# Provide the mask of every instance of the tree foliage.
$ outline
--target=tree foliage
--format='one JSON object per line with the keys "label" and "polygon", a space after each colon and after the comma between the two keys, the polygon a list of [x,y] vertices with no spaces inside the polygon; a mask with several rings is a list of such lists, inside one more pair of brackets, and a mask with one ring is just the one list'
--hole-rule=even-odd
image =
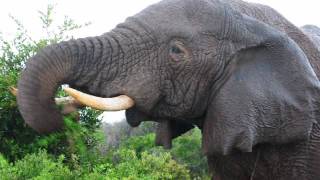
{"label": "tree foliage", "polygon": [[[118,148],[110,149],[107,154],[101,154],[100,151],[84,149],[82,153],[76,153],[78,156],[73,158],[83,159],[80,161],[76,160],[71,167],[66,157],[62,154],[57,157],[49,154],[46,151],[40,150],[38,152],[26,155],[23,159],[15,161],[15,164],[8,162],[0,155],[0,176],[4,179],[28,179],[40,179],[42,178],[57,179],[144,179],[148,180],[151,179],[157,180],[164,179],[210,179],[205,162],[206,162],[203,156],[199,158],[201,154],[199,151],[200,148],[199,143],[200,139],[198,138],[199,130],[195,129],[189,133],[178,138],[174,142],[173,149],[168,151],[160,147],[155,147],[154,142],[155,134],[152,133],[147,135],[132,137],[122,142]],[[192,149],[181,148],[182,146],[188,147]]]}
{"label": "tree foliage", "polygon": [[[46,33],[46,38],[38,40],[33,39],[21,22],[17,19],[11,16],[17,27],[17,31],[15,37],[10,40],[5,39],[4,37],[0,36],[0,143],[0,152],[11,161],[22,158],[28,153],[35,152],[40,148],[47,149],[47,151],[57,155],[68,150],[69,150],[70,157],[73,150],[70,138],[75,137],[75,133],[71,136],[71,124],[69,124],[69,130],[61,133],[52,134],[47,136],[41,136],[34,131],[25,124],[17,108],[16,98],[7,89],[12,86],[16,86],[19,75],[25,65],[26,60],[35,54],[42,48],[50,44],[73,38],[68,35],[69,32],[82,27],[84,25],[77,25],[74,21],[67,17],[64,20],[57,28],[52,25],[54,21],[52,16],[53,12],[53,6],[49,5],[46,11],[39,11],[39,17],[42,23],[42,27]],[[91,136],[98,127],[99,129],[100,124],[97,118],[98,114],[97,112],[86,109],[80,112],[80,125],[78,129],[82,129],[81,133],[86,133],[86,144],[91,146],[96,142],[95,137]]]}

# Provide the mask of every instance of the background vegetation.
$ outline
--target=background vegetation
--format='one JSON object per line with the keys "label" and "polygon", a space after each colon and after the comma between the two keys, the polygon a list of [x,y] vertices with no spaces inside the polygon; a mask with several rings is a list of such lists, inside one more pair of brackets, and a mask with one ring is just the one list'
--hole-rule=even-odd
{"label": "background vegetation", "polygon": [[[15,37],[9,41],[0,34],[0,179],[80,179],[205,179],[209,179],[207,167],[205,158],[201,155],[200,146],[200,131],[196,129],[176,139],[170,151],[154,146],[155,133],[154,135],[155,123],[145,123],[138,129],[133,129],[123,122],[112,125],[102,124],[98,119],[99,112],[88,109],[80,110],[80,123],[75,122],[73,115],[65,117],[66,128],[62,132],[51,134],[46,136],[38,134],[26,125],[18,111],[15,97],[9,93],[8,88],[16,85],[20,73],[25,65],[25,61],[40,49],[48,45],[73,38],[67,34],[89,24],[79,25],[68,17],[57,27],[53,27],[53,17],[54,7],[49,5],[45,12],[39,11],[39,17],[42,22],[41,26],[46,32],[46,38],[35,41],[17,18],[11,17],[18,27]],[[57,95],[64,95],[60,91]]]}

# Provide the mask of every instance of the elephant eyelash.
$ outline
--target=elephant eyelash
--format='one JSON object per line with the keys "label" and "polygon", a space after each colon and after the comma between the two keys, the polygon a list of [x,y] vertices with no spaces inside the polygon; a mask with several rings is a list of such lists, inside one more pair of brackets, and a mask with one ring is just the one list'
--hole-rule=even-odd
{"label": "elephant eyelash", "polygon": [[169,53],[172,59],[176,61],[180,61],[185,59],[189,56],[189,52],[182,42],[178,41],[176,41],[170,46]]}

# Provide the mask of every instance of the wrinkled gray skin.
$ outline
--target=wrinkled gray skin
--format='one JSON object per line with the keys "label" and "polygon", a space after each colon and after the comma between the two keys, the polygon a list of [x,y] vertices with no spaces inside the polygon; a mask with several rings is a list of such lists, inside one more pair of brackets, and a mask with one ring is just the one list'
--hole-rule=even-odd
{"label": "wrinkled gray skin", "polygon": [[303,33],[307,34],[312,41],[318,49],[320,52],[320,28],[316,26],[312,25],[306,25],[300,28],[305,32]]}
{"label": "wrinkled gray skin", "polygon": [[209,166],[216,171],[216,179],[259,179],[317,179],[320,175],[320,154],[319,97],[320,87],[316,74],[320,76],[320,53],[313,36],[307,35],[269,7],[232,0],[164,0],[129,18],[110,32],[100,36],[68,41],[46,47],[29,60],[19,82],[18,104],[25,121],[38,132],[49,133],[63,128],[62,116],[54,104],[53,97],[59,84],[67,83],[72,87],[97,96],[108,97],[124,94],[133,98],[136,104],[126,114],[128,123],[133,126],[139,125],[140,121],[149,119],[160,122],[157,139],[157,144],[163,145],[169,148],[173,138],[197,126],[203,131],[202,148],[208,159]]}

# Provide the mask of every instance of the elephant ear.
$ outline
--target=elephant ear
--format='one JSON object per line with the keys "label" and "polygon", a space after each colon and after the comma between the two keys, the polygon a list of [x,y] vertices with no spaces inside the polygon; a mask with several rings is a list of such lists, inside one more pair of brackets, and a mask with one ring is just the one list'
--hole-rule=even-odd
{"label": "elephant ear", "polygon": [[231,40],[233,47],[237,47],[235,52],[230,57],[229,66],[226,71],[227,73],[224,83],[214,95],[209,104],[206,118],[203,124],[203,149],[206,154],[221,154],[226,155],[236,151],[247,152],[251,152],[254,146],[259,143],[281,144],[294,142],[308,139],[313,123],[316,123],[318,118],[319,90],[319,85],[318,80],[309,63],[304,53],[293,40],[279,31],[263,23],[249,17],[243,17],[241,25],[236,26],[240,32],[233,36]]}

